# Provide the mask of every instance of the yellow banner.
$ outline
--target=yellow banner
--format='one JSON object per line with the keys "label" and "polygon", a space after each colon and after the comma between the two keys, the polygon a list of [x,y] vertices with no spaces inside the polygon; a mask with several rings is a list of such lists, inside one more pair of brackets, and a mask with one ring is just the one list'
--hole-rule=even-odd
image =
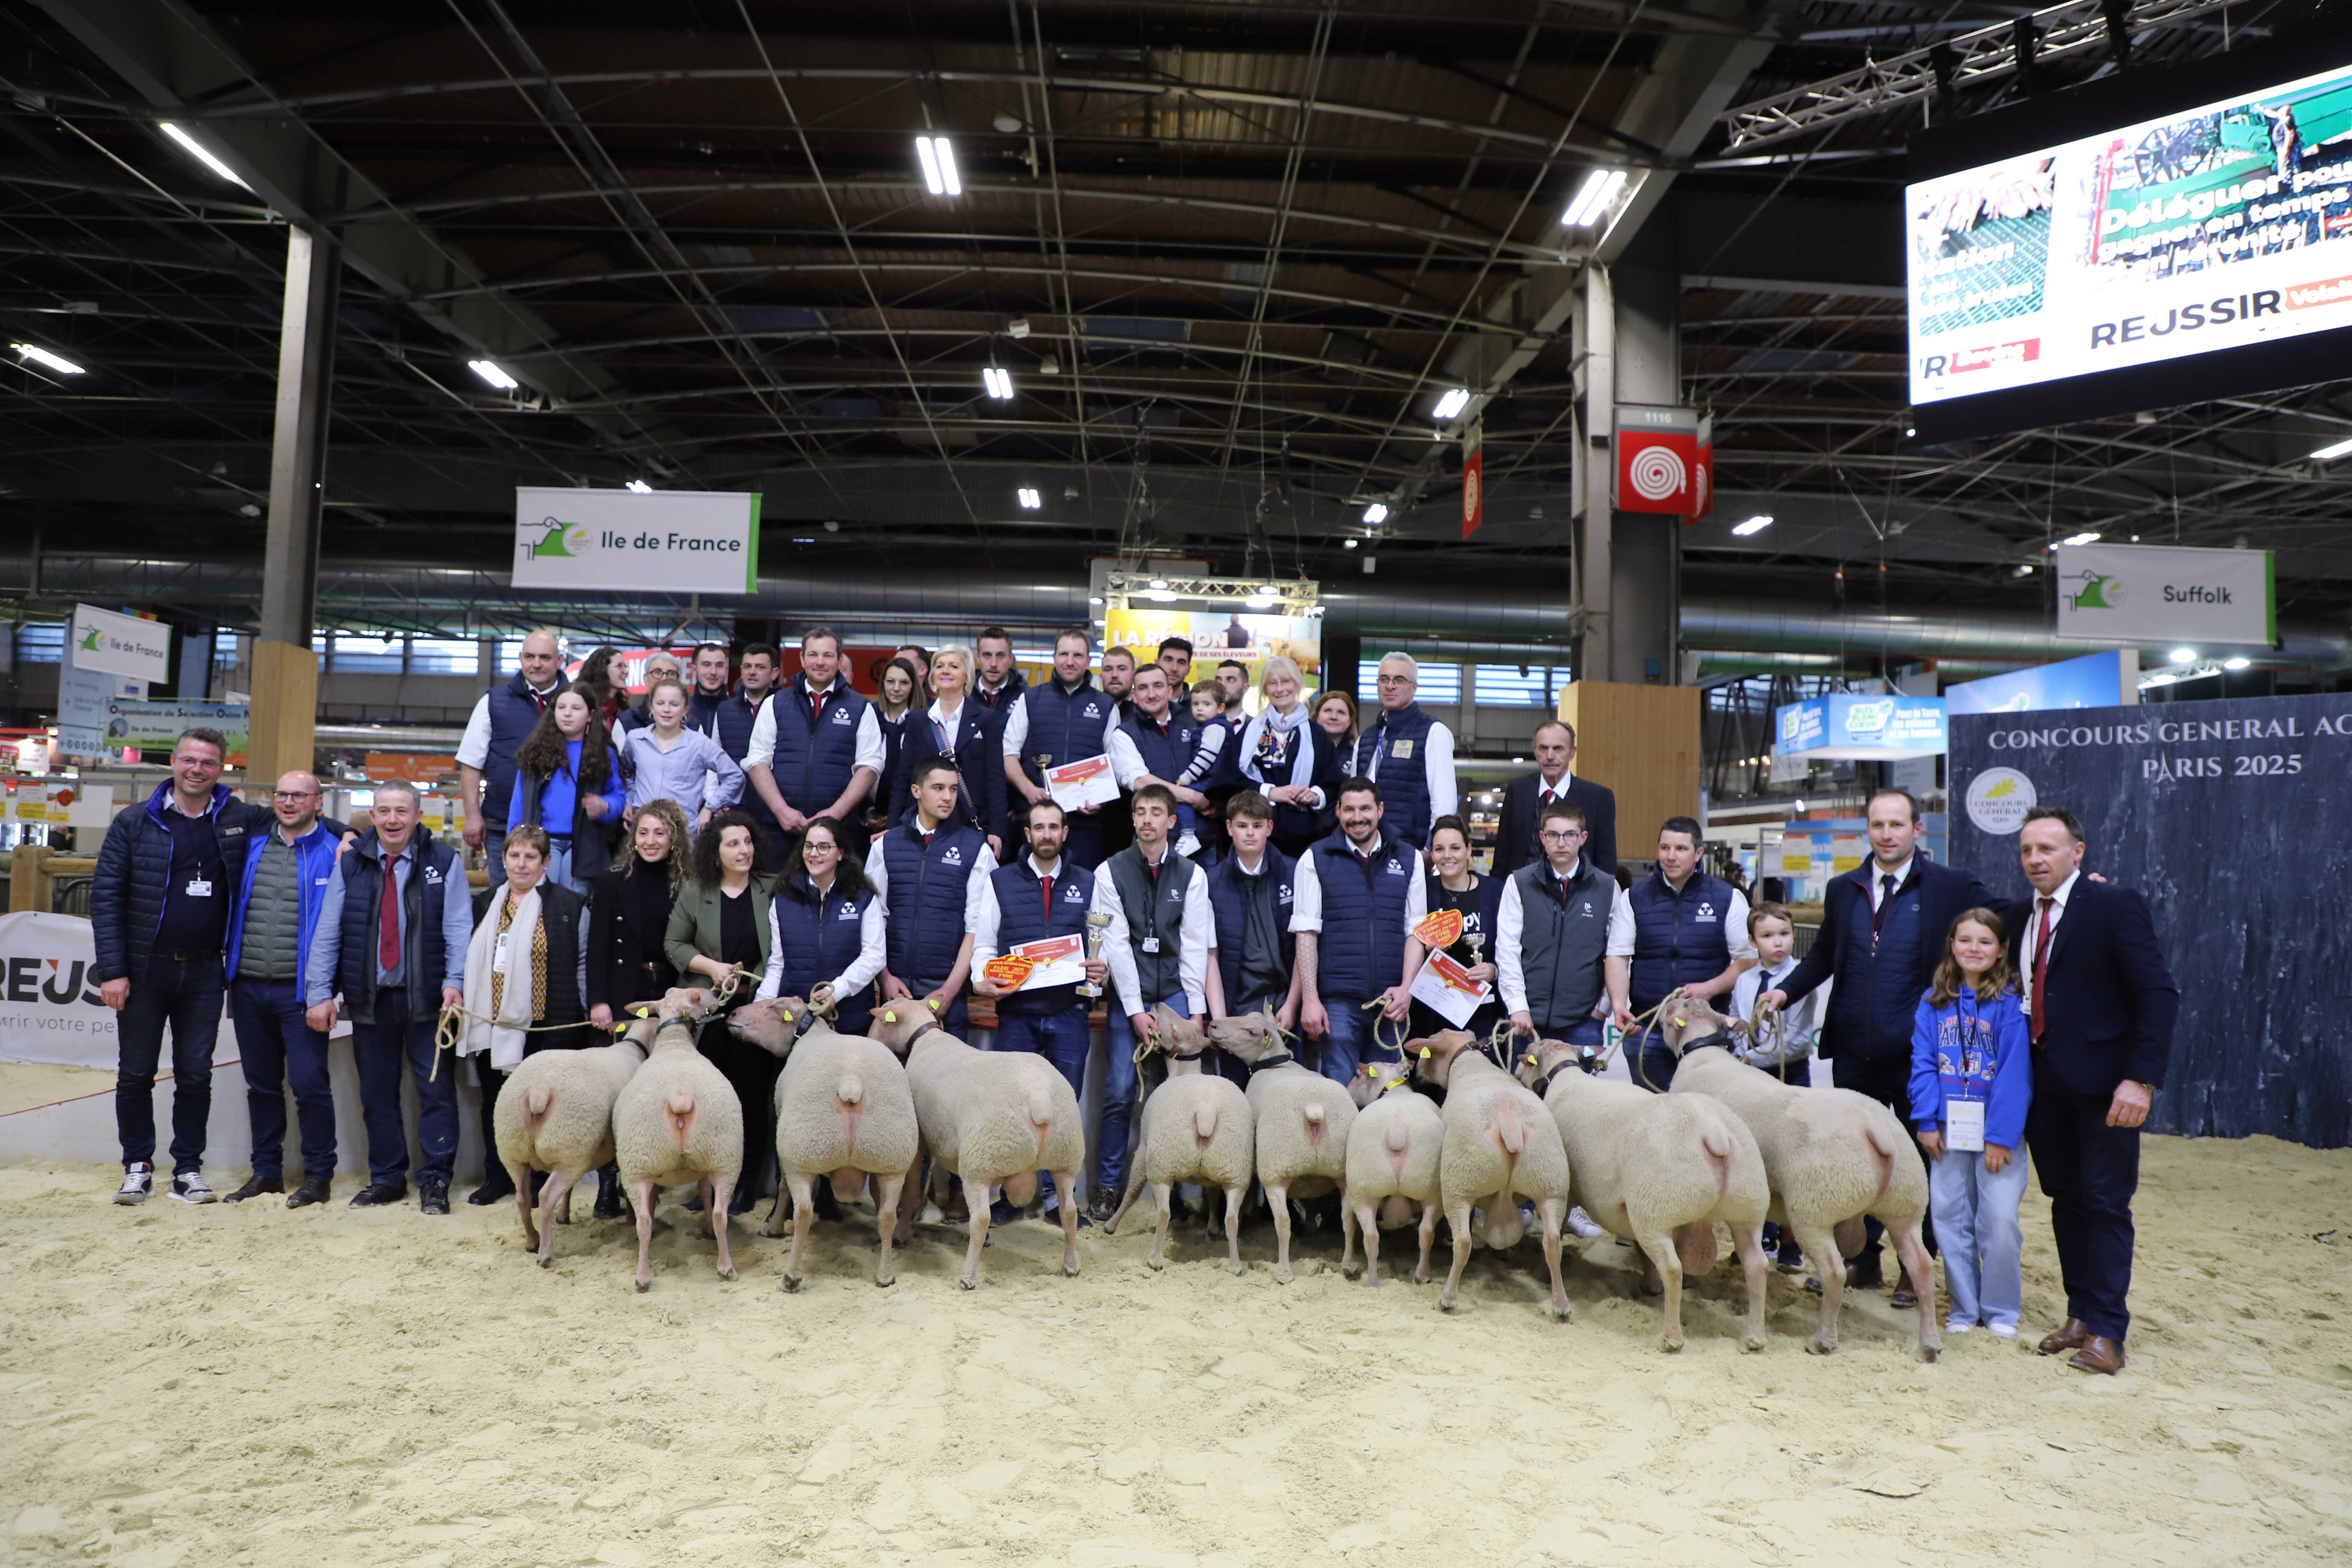
{"label": "yellow banner", "polygon": [[1318,685],[1320,646],[1317,622],[1311,618],[1214,611],[1190,612],[1149,606],[1109,609],[1106,618],[1105,646],[1131,648],[1139,664],[1154,661],[1160,643],[1171,637],[1187,640],[1193,646],[1192,678],[1198,680],[1228,658],[1244,664],[1254,688],[1266,659],[1280,654],[1299,664],[1305,688],[1311,692]]}

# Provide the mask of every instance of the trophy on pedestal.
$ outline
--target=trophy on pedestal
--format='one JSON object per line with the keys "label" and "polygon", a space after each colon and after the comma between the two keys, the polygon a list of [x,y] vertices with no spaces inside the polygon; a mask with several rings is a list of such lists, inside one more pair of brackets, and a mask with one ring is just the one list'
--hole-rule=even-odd
{"label": "trophy on pedestal", "polygon": [[[1090,911],[1086,918],[1085,948],[1087,961],[1090,963],[1099,962],[1110,922],[1110,915],[1100,911]],[[1081,984],[1080,993],[1090,999],[1100,997],[1103,994],[1100,986],[1090,981]]]}

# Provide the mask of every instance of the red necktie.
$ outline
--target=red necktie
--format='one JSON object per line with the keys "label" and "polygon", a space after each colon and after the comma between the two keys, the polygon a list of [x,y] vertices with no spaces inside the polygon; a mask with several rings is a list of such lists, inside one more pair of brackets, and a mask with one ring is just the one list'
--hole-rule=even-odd
{"label": "red necktie", "polygon": [[2032,997],[2030,1010],[2030,1031],[2032,1043],[2040,1049],[2044,1027],[2047,962],[2052,937],[2053,898],[2045,896],[2039,900],[2040,920],[2032,971]]}
{"label": "red necktie", "polygon": [[1054,878],[1048,873],[1041,878],[1041,884],[1043,894],[1044,913],[1049,921],[1051,917],[1051,900]]}
{"label": "red necktie", "polygon": [[380,914],[379,963],[381,972],[389,972],[399,966],[401,960],[399,902],[396,878],[397,856],[384,859],[384,885]]}

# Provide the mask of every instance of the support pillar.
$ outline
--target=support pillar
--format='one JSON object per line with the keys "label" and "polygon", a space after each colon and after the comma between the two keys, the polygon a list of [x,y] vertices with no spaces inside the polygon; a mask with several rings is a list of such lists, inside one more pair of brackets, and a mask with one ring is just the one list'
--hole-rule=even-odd
{"label": "support pillar", "polygon": [[1586,269],[1582,294],[1574,315],[1580,426],[1585,437],[1579,451],[1580,472],[1574,537],[1574,568],[1570,625],[1572,666],[1577,680],[1620,681],[1613,653],[1613,497],[1616,367],[1616,311],[1612,279],[1606,268],[1595,262]]}
{"label": "support pillar", "polygon": [[341,249],[330,234],[289,226],[278,390],[273,436],[261,620],[254,647],[247,788],[266,789],[284,772],[313,767],[318,677],[312,644]]}

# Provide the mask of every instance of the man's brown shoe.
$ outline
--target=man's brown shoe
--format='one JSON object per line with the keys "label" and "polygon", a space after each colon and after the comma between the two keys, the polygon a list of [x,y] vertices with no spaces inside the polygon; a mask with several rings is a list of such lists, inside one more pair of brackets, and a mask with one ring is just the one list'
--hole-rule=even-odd
{"label": "man's brown shoe", "polygon": [[226,1195],[225,1201],[233,1204],[242,1203],[263,1194],[279,1194],[285,1190],[282,1177],[275,1176],[268,1178],[253,1176],[235,1191]]}
{"label": "man's brown shoe", "polygon": [[2120,1342],[2099,1335],[2087,1336],[2081,1350],[2068,1360],[2068,1365],[2085,1371],[2111,1375],[2122,1370],[2126,1363],[2124,1348]]}
{"label": "man's brown shoe", "polygon": [[2081,1348],[2089,1337],[2087,1327],[2081,1320],[2070,1316],[2060,1329],[2040,1341],[2039,1351],[2041,1354],[2049,1355]]}

